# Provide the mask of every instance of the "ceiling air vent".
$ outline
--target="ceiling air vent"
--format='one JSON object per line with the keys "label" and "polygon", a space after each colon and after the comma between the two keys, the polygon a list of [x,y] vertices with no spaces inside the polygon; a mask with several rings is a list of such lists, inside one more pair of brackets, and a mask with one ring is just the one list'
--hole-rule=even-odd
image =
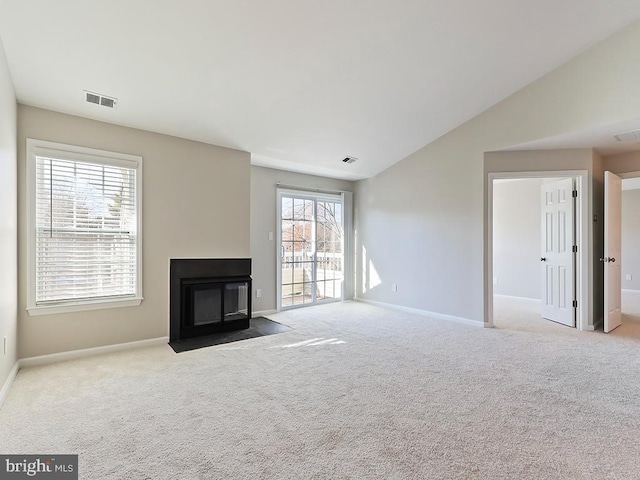
{"label": "ceiling air vent", "polygon": [[90,103],[99,104],[100,104],[100,96],[87,92],[86,93],[86,101]]}
{"label": "ceiling air vent", "polygon": [[100,101],[100,105],[105,106],[109,108],[114,108],[115,104],[115,99],[106,97],[101,97]]}
{"label": "ceiling air vent", "polygon": [[634,131],[627,132],[616,134],[615,133],[614,138],[618,141],[625,141],[640,140],[640,130],[636,130]]}
{"label": "ceiling air vent", "polygon": [[350,164],[354,163],[357,159],[358,158],[347,156],[342,161],[343,163]]}
{"label": "ceiling air vent", "polygon": [[87,91],[84,91],[85,97],[86,102],[91,103],[109,108],[115,108],[117,104],[117,99],[113,97],[109,97],[104,95]]}

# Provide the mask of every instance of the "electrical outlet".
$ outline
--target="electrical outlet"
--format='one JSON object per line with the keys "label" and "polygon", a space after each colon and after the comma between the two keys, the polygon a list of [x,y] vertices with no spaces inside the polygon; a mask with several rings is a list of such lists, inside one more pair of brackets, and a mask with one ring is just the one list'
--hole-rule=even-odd
{"label": "electrical outlet", "polygon": [[274,237],[274,236],[273,232],[269,232],[268,235],[268,239],[269,241],[273,241]]}
{"label": "electrical outlet", "polygon": [[397,292],[398,291],[398,287],[397,284],[392,284],[392,290],[393,292]]}
{"label": "electrical outlet", "polygon": [[625,279],[629,281],[633,280],[632,279],[632,274],[626,274]]}
{"label": "electrical outlet", "polygon": [[498,277],[493,277],[493,283],[494,285],[498,284]]}
{"label": "electrical outlet", "polygon": [[256,289],[256,298],[261,298],[262,293],[261,289]]}

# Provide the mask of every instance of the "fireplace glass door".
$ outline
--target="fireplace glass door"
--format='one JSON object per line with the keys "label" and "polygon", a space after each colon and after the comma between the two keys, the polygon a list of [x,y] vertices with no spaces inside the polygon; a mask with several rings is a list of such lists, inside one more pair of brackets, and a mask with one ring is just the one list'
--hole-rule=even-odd
{"label": "fireplace glass door", "polygon": [[196,280],[185,280],[182,287],[183,301],[183,332],[185,337],[190,337],[230,330],[240,321],[249,321],[249,297],[250,281],[229,281],[221,282]]}
{"label": "fireplace glass door", "polygon": [[224,321],[230,321],[245,318],[248,316],[248,287],[247,282],[240,282],[238,283],[226,283],[224,290]]}
{"label": "fireplace glass door", "polygon": [[222,289],[220,285],[215,285],[193,287],[192,301],[193,311],[193,326],[205,325],[208,324],[222,322]]}

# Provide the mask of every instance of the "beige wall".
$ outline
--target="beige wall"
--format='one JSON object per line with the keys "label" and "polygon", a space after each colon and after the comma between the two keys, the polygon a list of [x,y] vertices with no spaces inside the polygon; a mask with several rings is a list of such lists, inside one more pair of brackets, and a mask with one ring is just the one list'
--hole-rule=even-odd
{"label": "beige wall", "polygon": [[[17,215],[16,146],[16,99],[2,44],[0,41],[0,203],[2,210],[0,217],[0,388],[1,390],[17,360]],[[4,355],[3,342],[7,337],[7,351]]]}
{"label": "beige wall", "polygon": [[[359,257],[364,249],[380,275],[381,283],[374,288],[358,292],[360,297],[480,321],[484,319],[484,281],[483,230],[488,218],[484,209],[484,180],[483,163],[484,153],[526,142],[635,118],[640,110],[640,96],[628,95],[640,82],[640,63],[635,60],[640,54],[640,22],[635,22],[627,28],[587,51],[488,110],[416,152],[374,178],[358,182],[356,188],[356,222]],[[360,259],[357,270],[361,279],[366,273]],[[391,292],[391,283],[398,283],[398,292]]]}
{"label": "beige wall", "polygon": [[541,300],[541,269],[539,260],[541,248],[541,208],[540,204],[541,190],[544,180],[540,178],[533,178],[502,182],[494,182],[493,191],[493,277],[498,281],[494,285],[494,294],[528,298]]}
{"label": "beige wall", "polygon": [[[640,190],[626,190],[622,192],[622,253],[622,288],[632,290],[640,290]],[[631,280],[625,279],[628,274],[632,276]]]}
{"label": "beige wall", "polygon": [[632,172],[640,172],[640,151],[631,152],[614,155],[611,155],[603,157],[604,169],[616,174],[620,174]]}
{"label": "beige wall", "polygon": [[[19,348],[20,358],[166,336],[168,332],[168,259],[175,257],[250,257],[250,154],[242,152],[135,129],[108,124],[21,105],[18,110],[19,263],[19,319],[20,323]],[[26,137],[143,156],[143,202],[142,206],[143,238],[143,303],[137,307],[40,316],[30,316],[26,311],[26,199],[25,156]]]}
{"label": "beige wall", "polygon": [[[252,306],[255,312],[275,310],[276,304],[277,230],[278,226],[277,215],[277,196],[276,191],[278,183],[310,188],[317,188],[325,190],[346,191],[353,191],[354,183],[352,182],[290,172],[255,166],[251,166],[251,255],[253,259],[253,271],[252,275],[254,294]],[[255,298],[255,289],[262,289],[262,298]],[[273,232],[273,240],[269,240],[269,232]]]}

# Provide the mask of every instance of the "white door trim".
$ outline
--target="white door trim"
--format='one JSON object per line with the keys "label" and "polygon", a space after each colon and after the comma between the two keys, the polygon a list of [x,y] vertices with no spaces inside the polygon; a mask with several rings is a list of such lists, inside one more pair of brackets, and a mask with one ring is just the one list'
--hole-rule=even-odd
{"label": "white door trim", "polygon": [[484,327],[494,327],[493,297],[493,182],[497,179],[544,178],[574,177],[576,181],[576,189],[578,193],[578,200],[576,204],[576,241],[578,248],[576,263],[576,293],[578,304],[576,316],[576,325],[579,330],[594,330],[593,324],[589,293],[589,264],[591,248],[589,237],[589,228],[591,215],[590,204],[589,172],[585,170],[569,170],[565,171],[539,171],[517,172],[489,172],[486,193],[485,204],[487,216],[487,222],[485,230],[484,275]]}

